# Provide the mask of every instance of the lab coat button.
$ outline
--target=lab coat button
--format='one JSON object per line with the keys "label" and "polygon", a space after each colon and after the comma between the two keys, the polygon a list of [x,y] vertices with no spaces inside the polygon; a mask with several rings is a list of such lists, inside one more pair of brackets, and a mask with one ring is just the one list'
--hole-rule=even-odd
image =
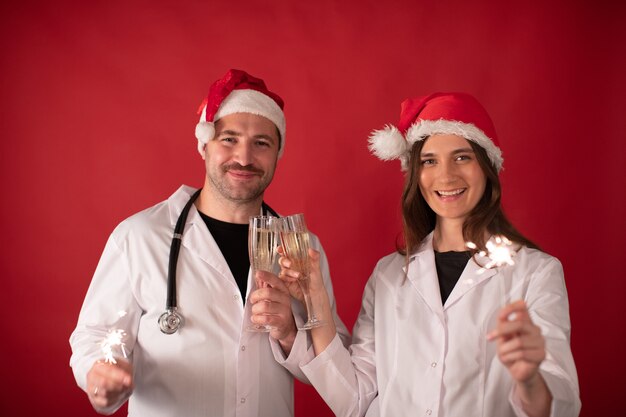
{"label": "lab coat button", "polygon": [[245,351],[246,349],[246,347],[245,346],[241,346],[241,351]]}
{"label": "lab coat button", "polygon": [[432,410],[431,409],[427,409],[426,412],[427,415],[431,415],[432,414]]}
{"label": "lab coat button", "polygon": [[236,302],[237,301],[239,300],[239,295],[234,295],[233,298]]}
{"label": "lab coat button", "polygon": [[432,368],[435,368],[437,366],[437,362],[432,362],[431,365]]}
{"label": "lab coat button", "polygon": [[243,405],[246,401],[246,399],[242,397],[240,400],[240,401]]}

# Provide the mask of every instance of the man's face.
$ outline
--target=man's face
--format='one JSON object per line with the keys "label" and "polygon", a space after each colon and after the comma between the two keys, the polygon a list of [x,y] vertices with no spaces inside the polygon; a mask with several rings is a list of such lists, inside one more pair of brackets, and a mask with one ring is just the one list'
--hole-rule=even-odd
{"label": "man's face", "polygon": [[205,161],[207,176],[207,184],[213,192],[229,201],[243,203],[253,201],[261,197],[272,180],[276,166],[279,147],[280,142],[276,126],[269,120],[261,116],[245,113],[235,113],[222,118],[215,123],[215,137],[206,144],[203,157]]}

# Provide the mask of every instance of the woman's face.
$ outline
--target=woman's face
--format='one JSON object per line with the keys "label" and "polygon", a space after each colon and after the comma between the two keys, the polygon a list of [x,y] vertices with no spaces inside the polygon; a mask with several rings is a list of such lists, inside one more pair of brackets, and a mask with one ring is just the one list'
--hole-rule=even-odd
{"label": "woman's face", "polygon": [[438,221],[452,219],[464,221],[470,212],[479,202],[485,190],[487,179],[482,170],[471,146],[467,140],[459,136],[453,135],[435,135],[426,139],[419,156],[418,164],[420,164],[419,183],[421,193],[427,203],[436,214]]}

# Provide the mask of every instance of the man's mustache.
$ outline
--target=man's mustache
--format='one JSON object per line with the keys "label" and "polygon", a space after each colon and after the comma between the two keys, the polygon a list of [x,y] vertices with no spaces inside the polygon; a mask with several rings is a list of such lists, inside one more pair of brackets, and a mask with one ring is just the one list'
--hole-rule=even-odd
{"label": "man's mustache", "polygon": [[222,168],[224,172],[226,172],[230,170],[245,171],[258,174],[260,175],[264,174],[264,171],[253,166],[254,165],[249,165],[243,166],[237,163],[233,163],[225,165]]}

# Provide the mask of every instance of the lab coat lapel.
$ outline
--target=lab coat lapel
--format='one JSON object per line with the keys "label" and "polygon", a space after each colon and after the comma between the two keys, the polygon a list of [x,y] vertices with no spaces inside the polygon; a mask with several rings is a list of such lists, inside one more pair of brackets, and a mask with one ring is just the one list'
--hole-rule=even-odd
{"label": "lab coat lapel", "polygon": [[[212,267],[221,275],[225,277],[229,277],[233,283],[235,282],[229,267],[217,244],[208,230],[195,206],[192,206],[188,215],[183,233],[182,243],[182,247],[189,251]],[[182,210],[195,190],[186,186],[182,186],[175,194],[170,197],[169,201],[171,227],[172,233],[178,218]]]}
{"label": "lab coat lapel", "polygon": [[411,283],[434,314],[438,316],[442,323],[444,323],[443,309],[437,276],[433,249],[432,246],[432,232],[425,240],[418,251],[412,256],[408,266],[407,278]]}
{"label": "lab coat lapel", "polygon": [[196,208],[192,206],[188,219],[182,243],[184,247],[213,268],[221,275],[225,277],[229,277],[232,282],[235,283],[232,273],[219,247],[201,217]]}
{"label": "lab coat lapel", "polygon": [[444,310],[451,306],[465,294],[473,288],[479,285],[497,274],[497,269],[493,269],[481,270],[481,266],[485,265],[489,262],[489,258],[476,255],[470,259],[445,303]]}

